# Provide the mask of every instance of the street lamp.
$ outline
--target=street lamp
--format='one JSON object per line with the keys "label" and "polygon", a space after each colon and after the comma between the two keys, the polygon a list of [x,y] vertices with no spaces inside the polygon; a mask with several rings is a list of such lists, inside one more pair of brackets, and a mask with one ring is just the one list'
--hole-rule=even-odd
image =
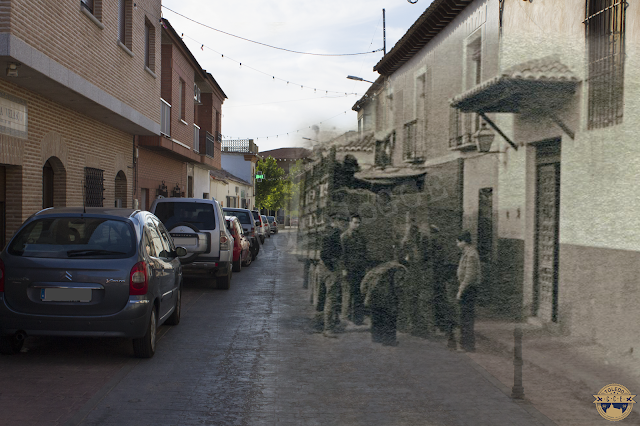
{"label": "street lamp", "polygon": [[380,84],[367,80],[364,79],[360,77],[349,75],[348,74],[347,79],[349,79],[359,81],[367,82],[372,84],[379,85],[381,85]]}
{"label": "street lamp", "polygon": [[[487,123],[483,121],[481,127],[478,131],[474,133],[473,138],[475,140],[478,152],[485,153],[492,153],[490,149],[495,138],[495,133],[487,127]],[[494,153],[500,151],[493,151]]]}

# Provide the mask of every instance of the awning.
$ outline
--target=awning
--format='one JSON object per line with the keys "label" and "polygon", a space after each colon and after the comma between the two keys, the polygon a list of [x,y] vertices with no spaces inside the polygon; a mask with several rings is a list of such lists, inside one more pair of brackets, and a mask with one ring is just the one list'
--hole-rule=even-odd
{"label": "awning", "polygon": [[562,63],[556,55],[521,63],[506,70],[501,75],[483,83],[452,99],[451,106],[458,109],[462,112],[489,113],[519,113],[526,110],[544,109],[549,110],[566,102],[574,94],[576,87],[580,81],[567,66]]}
{"label": "awning", "polygon": [[427,169],[424,167],[386,167],[385,169],[374,167],[355,174],[356,178],[369,182],[384,185],[397,183],[398,181],[417,178],[427,173]]}

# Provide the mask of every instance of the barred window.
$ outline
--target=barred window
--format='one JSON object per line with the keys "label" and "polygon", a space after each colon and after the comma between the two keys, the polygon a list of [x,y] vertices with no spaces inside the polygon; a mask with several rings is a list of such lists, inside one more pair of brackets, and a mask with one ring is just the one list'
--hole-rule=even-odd
{"label": "barred window", "polygon": [[403,161],[418,161],[422,160],[422,153],[419,144],[417,140],[417,119],[412,121],[404,125],[403,155]]}
{"label": "barred window", "polygon": [[85,205],[87,207],[103,207],[104,180],[103,175],[103,170],[87,167],[85,167],[85,183],[84,187]]}
{"label": "barred window", "polygon": [[587,0],[586,9],[585,29],[588,48],[588,129],[601,128],[621,123],[623,118],[624,60],[624,47],[625,19],[627,3],[623,0]]}

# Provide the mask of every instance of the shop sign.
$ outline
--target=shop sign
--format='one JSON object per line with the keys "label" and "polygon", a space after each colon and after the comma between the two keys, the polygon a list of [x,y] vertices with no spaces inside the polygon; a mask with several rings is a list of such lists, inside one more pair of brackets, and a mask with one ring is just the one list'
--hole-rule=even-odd
{"label": "shop sign", "polygon": [[27,102],[23,100],[2,92],[0,92],[0,133],[20,138],[27,139],[28,137],[28,119]]}

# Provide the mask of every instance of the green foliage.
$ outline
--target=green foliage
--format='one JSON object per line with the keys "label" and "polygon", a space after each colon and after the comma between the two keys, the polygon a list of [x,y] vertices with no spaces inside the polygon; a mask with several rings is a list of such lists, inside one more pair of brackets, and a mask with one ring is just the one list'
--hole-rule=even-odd
{"label": "green foliage", "polygon": [[300,191],[301,187],[301,180],[305,169],[303,160],[298,160],[293,167],[290,168],[289,177],[292,183],[291,197],[290,198],[287,206],[288,214],[293,217],[299,216]]}
{"label": "green foliage", "polygon": [[286,175],[285,177],[285,171],[277,165],[276,160],[270,156],[265,159],[259,160],[256,165],[256,171],[261,171],[265,178],[260,182],[256,182],[256,206],[260,209],[277,210],[286,206],[292,195],[292,183]]}

